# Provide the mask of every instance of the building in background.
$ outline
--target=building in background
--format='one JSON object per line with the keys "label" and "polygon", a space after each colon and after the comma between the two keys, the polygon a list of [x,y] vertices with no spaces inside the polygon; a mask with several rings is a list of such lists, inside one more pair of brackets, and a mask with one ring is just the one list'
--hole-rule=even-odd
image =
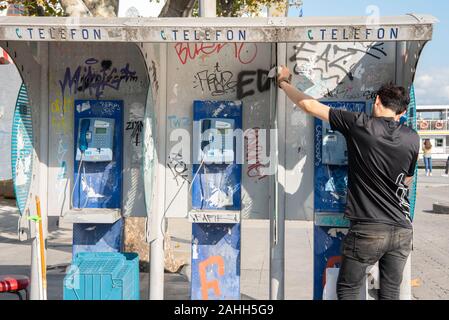
{"label": "building in background", "polygon": [[432,154],[433,166],[444,166],[449,156],[449,105],[427,105],[425,106],[417,106],[418,132],[421,138],[420,165],[423,165],[423,161],[422,144],[425,139],[429,139],[433,146]]}

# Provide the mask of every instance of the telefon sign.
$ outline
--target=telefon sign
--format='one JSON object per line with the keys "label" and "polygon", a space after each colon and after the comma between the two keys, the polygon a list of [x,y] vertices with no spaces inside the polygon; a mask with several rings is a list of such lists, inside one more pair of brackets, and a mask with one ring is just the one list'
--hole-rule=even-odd
{"label": "telefon sign", "polygon": [[98,40],[102,40],[102,35],[103,33],[101,28],[66,28],[60,27],[40,28],[28,27],[26,28],[16,28],[15,33],[18,39],[23,40],[71,40],[75,41]]}
{"label": "telefon sign", "polygon": [[63,41],[86,42],[152,42],[156,43],[199,42],[223,43],[228,42],[243,42],[262,43],[287,42],[291,43],[306,42],[335,42],[406,41],[426,41],[432,39],[432,23],[436,22],[434,17],[423,15],[409,15],[401,17],[386,17],[372,22],[366,21],[366,17],[315,18],[284,18],[280,19],[268,18],[200,18],[191,19],[173,18],[113,18],[105,20],[94,20],[86,18],[71,19],[61,18],[7,17],[0,17],[0,40],[9,41]]}
{"label": "telefon sign", "polygon": [[309,29],[307,32],[307,36],[308,40],[314,41],[322,41],[329,42],[340,41],[363,40],[369,41],[388,40],[397,40],[399,36],[400,30],[398,27],[392,27],[386,28],[382,27],[376,28],[363,28],[352,27],[348,28],[319,28]]}

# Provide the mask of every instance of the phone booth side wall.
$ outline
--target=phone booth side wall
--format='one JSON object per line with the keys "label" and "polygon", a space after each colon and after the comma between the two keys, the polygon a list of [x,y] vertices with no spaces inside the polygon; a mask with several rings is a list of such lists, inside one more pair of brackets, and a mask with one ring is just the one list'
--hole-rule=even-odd
{"label": "phone booth side wall", "polygon": [[[320,120],[314,120],[292,107],[290,111],[290,121],[287,132],[287,161],[291,163],[291,168],[295,168],[298,151],[300,158],[308,159],[300,169],[293,172],[288,181],[287,188],[289,192],[298,195],[287,200],[287,210],[300,210],[299,215],[306,217],[314,216],[314,299],[336,299],[335,285],[341,260],[341,246],[348,229],[349,222],[342,217],[346,203],[347,175],[347,153],[345,139]],[[384,83],[393,82],[410,88],[416,68],[416,64],[423,46],[422,42],[386,42],[354,43],[301,43],[289,46],[289,67],[294,73],[293,83],[299,89],[332,107],[371,114],[376,92]],[[378,281],[371,286],[367,284],[362,299],[375,299],[378,286]],[[402,291],[409,291],[409,274],[406,269]],[[295,137],[310,136],[313,127],[313,139],[299,138],[299,144],[289,144],[288,141],[294,141]],[[297,180],[308,180],[313,178],[313,183],[303,183],[298,185]]]}
{"label": "phone booth side wall", "polygon": [[138,46],[131,43],[55,43],[49,44],[49,132],[49,155],[48,192],[55,195],[49,202],[48,215],[59,216],[69,221],[71,213],[81,217],[86,210],[115,209],[114,218],[106,223],[99,223],[86,218],[82,221],[71,219],[74,224],[74,243],[73,256],[79,251],[121,251],[123,246],[124,217],[146,217],[144,194],[137,190],[143,190],[143,177],[140,173],[142,164],[143,122],[150,81],[145,61]]}

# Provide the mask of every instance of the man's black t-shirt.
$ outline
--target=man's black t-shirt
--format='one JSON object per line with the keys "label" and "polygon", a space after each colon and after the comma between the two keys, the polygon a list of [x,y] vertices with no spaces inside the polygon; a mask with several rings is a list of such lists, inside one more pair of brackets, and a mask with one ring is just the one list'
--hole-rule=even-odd
{"label": "man's black t-shirt", "polygon": [[332,129],[343,134],[346,138],[348,151],[348,195],[345,216],[350,220],[356,222],[383,223],[408,228],[412,228],[410,216],[410,204],[408,196],[408,188],[404,183],[404,179],[414,175],[416,163],[418,158],[420,140],[418,134],[407,126],[399,124],[393,118],[371,117],[364,113],[358,113],[350,112],[339,109],[330,109],[329,120]]}

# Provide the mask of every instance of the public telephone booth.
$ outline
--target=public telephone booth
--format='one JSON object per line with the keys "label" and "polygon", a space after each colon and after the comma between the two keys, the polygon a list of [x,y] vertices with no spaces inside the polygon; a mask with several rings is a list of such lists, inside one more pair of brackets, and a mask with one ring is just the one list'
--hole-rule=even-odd
{"label": "public telephone booth", "polygon": [[[314,299],[332,299],[335,295],[335,276],[338,272],[341,240],[349,227],[342,214],[346,199],[347,159],[345,142],[325,124],[306,115],[287,100],[277,87],[269,70],[278,65],[286,65],[294,72],[293,82],[299,89],[333,107],[370,113],[377,89],[386,82],[397,83],[411,90],[418,60],[426,42],[431,41],[434,19],[431,15],[409,15],[381,18],[375,26],[363,17],[293,18],[235,18],[99,19],[0,17],[0,45],[13,59],[23,79],[22,100],[16,111],[13,179],[22,196],[17,200],[23,217],[35,214],[35,195],[40,196],[43,213],[74,223],[73,252],[121,251],[123,222],[130,217],[148,217],[146,238],[151,245],[150,299],[163,299],[164,254],[163,243],[165,218],[189,219],[192,224],[191,260],[191,299],[240,299],[240,222],[244,219],[270,219],[271,265],[270,276],[271,298],[282,297],[284,288],[284,220],[314,220],[314,276]],[[405,271],[402,298],[411,299],[409,264]],[[370,298],[375,285],[375,272],[371,272],[372,281],[367,285],[366,298]],[[20,230],[33,230],[23,218]],[[411,107],[410,126],[415,116]]]}

